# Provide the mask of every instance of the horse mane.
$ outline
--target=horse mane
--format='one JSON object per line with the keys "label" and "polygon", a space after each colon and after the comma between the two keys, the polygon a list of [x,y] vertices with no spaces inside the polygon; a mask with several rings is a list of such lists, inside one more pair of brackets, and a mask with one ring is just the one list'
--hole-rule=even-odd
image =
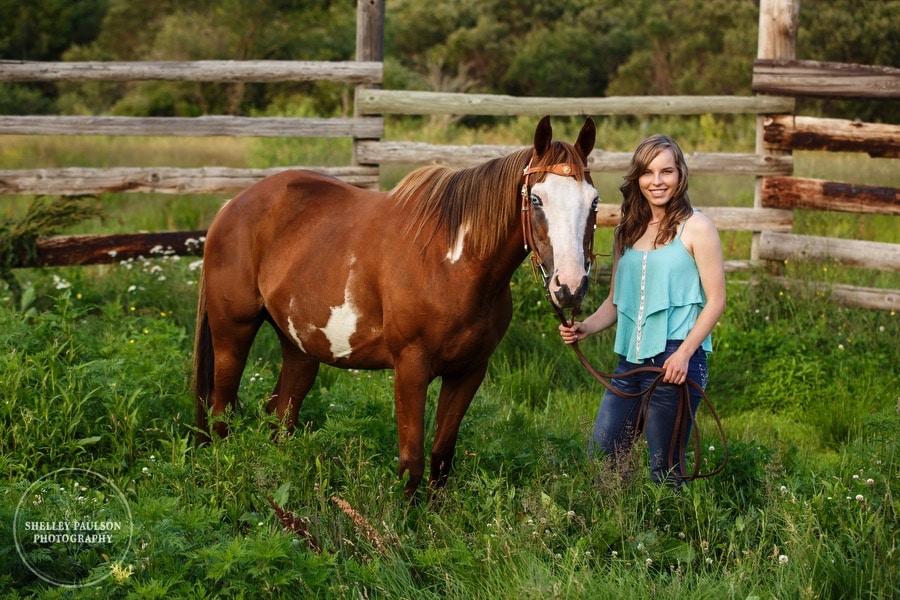
{"label": "horse mane", "polygon": [[[530,147],[470,168],[455,169],[445,166],[428,166],[419,168],[406,175],[388,194],[399,203],[410,207],[410,217],[404,233],[418,239],[424,236],[423,245],[427,245],[439,230],[447,230],[451,247],[456,245],[460,235],[464,232],[468,250],[478,256],[486,256],[497,248],[508,236],[510,222],[519,219],[520,205],[518,201],[525,168],[534,155],[534,149]],[[549,149],[533,166],[564,163],[572,165],[579,180],[583,179],[584,161],[572,145],[562,141],[553,141]],[[544,180],[547,173],[535,173],[531,184]],[[429,223],[433,224],[430,232],[426,227]]]}

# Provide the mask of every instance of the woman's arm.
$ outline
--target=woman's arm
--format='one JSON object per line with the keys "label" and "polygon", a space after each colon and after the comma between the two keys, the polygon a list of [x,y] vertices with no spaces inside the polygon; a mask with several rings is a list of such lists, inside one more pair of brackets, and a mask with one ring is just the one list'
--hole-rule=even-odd
{"label": "woman's arm", "polygon": [[613,252],[613,261],[609,293],[607,297],[594,313],[589,316],[582,322],[574,321],[572,325],[568,327],[561,324],[559,328],[560,334],[565,343],[570,344],[597,333],[613,325],[617,320],[617,309],[613,301],[614,294],[615,278],[618,265],[619,254],[614,247]]}
{"label": "woman's arm", "polygon": [[714,327],[723,314],[726,306],[724,263],[721,245],[717,230],[711,220],[701,213],[695,213],[689,219],[682,234],[682,242],[694,258],[699,272],[700,280],[706,299],[706,303],[693,327],[679,348],[663,365],[666,370],[664,381],[677,384],[683,383],[687,374],[688,361]]}

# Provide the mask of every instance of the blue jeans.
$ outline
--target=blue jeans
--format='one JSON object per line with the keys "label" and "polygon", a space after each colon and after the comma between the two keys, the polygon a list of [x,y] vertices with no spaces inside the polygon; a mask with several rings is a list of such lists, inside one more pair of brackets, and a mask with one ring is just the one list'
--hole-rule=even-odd
{"label": "blue jeans", "polygon": [[[673,472],[680,473],[684,458],[683,448],[689,440],[691,424],[689,417],[684,439],[674,429],[681,386],[660,382],[653,393],[647,413],[644,417],[643,432],[648,442],[651,478],[655,483],[667,483],[676,487],[681,483],[671,476]],[[611,457],[617,468],[623,467],[636,436],[637,419],[641,403],[641,397],[624,397],[607,390],[596,416],[589,448],[591,454],[603,454]],[[653,372],[644,372],[624,377],[614,377],[611,382],[613,387],[626,393],[644,393],[660,374]],[[681,340],[668,340],[665,351],[639,364],[630,363],[621,355],[615,373],[619,374],[636,368],[650,366],[661,367],[665,361],[681,344]],[[687,377],[705,390],[708,378],[706,352],[700,347],[690,359]],[[690,385],[691,413],[696,411],[701,400],[700,392]],[[671,465],[669,459],[669,451],[673,436],[677,436],[675,450]]]}

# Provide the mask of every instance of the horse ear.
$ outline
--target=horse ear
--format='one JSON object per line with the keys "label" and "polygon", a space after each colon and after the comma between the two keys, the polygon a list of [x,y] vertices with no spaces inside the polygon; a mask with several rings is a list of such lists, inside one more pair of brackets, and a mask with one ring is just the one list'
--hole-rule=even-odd
{"label": "horse ear", "polygon": [[534,141],[534,148],[536,156],[539,156],[543,154],[549,149],[552,139],[552,129],[549,115],[543,117],[538,124],[535,132]]}
{"label": "horse ear", "polygon": [[596,127],[594,121],[589,117],[587,117],[577,138],[575,146],[580,152],[586,163],[589,156],[594,147],[596,135]]}

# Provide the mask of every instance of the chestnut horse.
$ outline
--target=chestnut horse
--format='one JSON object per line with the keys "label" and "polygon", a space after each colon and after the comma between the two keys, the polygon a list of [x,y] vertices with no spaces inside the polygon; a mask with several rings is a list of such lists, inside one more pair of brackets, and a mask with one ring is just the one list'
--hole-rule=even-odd
{"label": "chestnut horse", "polygon": [[[586,293],[598,198],[585,165],[595,142],[595,123],[587,118],[574,145],[554,140],[548,116],[537,125],[532,146],[470,168],[423,167],[410,173],[390,192],[363,190],[316,172],[293,170],[270,176],[245,190],[221,208],[207,232],[199,294],[194,373],[198,442],[210,441],[208,417],[218,417],[237,402],[238,387],[252,341],[264,321],[273,325],[281,344],[282,368],[267,410],[275,411],[289,432],[322,363],[345,369],[393,369],[400,479],[409,473],[404,492],[413,497],[424,473],[424,417],[427,387],[437,376],[441,378],[431,459],[430,484],[441,486],[449,476],[460,423],[486,373],[488,360],[508,328],[512,314],[510,284],[513,274],[532,249],[551,301],[562,308],[577,308]],[[219,418],[211,426],[217,435],[227,436],[227,425]]]}

